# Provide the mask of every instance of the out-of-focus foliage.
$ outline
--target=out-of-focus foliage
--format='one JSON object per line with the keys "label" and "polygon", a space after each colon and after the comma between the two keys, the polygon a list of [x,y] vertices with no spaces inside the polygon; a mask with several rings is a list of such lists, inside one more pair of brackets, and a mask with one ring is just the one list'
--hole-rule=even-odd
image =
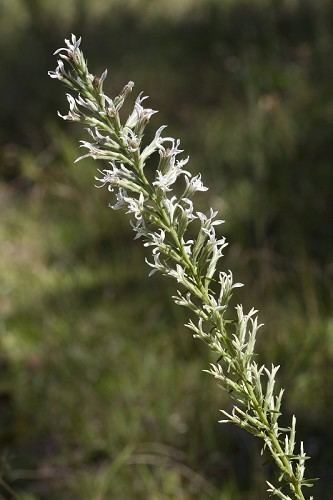
{"label": "out-of-focus foliage", "polygon": [[333,442],[331,394],[333,339],[330,281],[332,274],[332,163],[333,107],[331,54],[333,49],[333,6],[331,1],[215,0],[150,0],[2,0],[0,4],[1,180],[0,273],[1,277],[0,316],[1,343],[0,430],[2,478],[25,499],[189,498],[234,500],[265,498],[263,478],[271,472],[263,466],[255,441],[234,429],[217,424],[217,409],[228,405],[228,397],[200,372],[209,362],[208,354],[184,332],[182,314],[168,300],[173,291],[167,282],[147,277],[143,250],[133,240],[126,220],[107,209],[108,195],[92,187],[95,165],[89,161],[74,167],[79,130],[56,120],[55,111],[67,108],[61,88],[46,76],[55,63],[52,52],[71,31],[82,35],[91,66],[98,72],[109,67],[108,91],[114,95],[130,78],[151,97],[152,107],[161,110],[154,123],[168,123],[173,135],[179,135],[192,160],[191,169],[202,171],[211,191],[202,197],[203,208],[212,205],[221,210],[232,245],[225,261],[247,285],[241,300],[259,306],[265,326],[261,344],[263,358],[281,365],[281,383],[287,387],[288,412],[296,412],[306,447],[313,457],[311,475],[321,477],[316,497],[330,498]]}

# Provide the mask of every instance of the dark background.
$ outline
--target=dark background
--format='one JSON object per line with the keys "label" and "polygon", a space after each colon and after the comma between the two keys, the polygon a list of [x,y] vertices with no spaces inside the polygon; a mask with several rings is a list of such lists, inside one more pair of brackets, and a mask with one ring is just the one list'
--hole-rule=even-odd
{"label": "dark background", "polygon": [[156,275],[148,280],[143,248],[134,239],[125,216],[108,210],[109,192],[93,188],[96,165],[88,160],[72,166],[79,153],[77,141],[85,135],[79,127],[60,121],[55,112],[67,110],[63,86],[46,75],[57,63],[52,53],[71,32],[83,36],[83,47],[93,73],[109,68],[106,90],[113,97],[129,79],[151,96],[149,104],[158,111],[150,131],[167,122],[170,134],[182,138],[182,144],[191,157],[191,171],[201,173],[210,190],[200,198],[200,207],[219,207],[230,244],[223,266],[248,285],[236,296],[247,307],[256,306],[265,325],[257,347],[263,361],[281,364],[278,381],[286,388],[285,419],[298,415],[298,433],[311,457],[308,475],[321,478],[314,491],[316,498],[331,499],[333,484],[332,376],[333,372],[332,264],[333,4],[327,0],[205,0],[118,0],[0,0],[0,144],[0,276],[0,443],[1,487],[4,498],[43,499],[189,499],[254,500],[266,497],[265,481],[274,472],[260,453],[260,444],[240,430],[217,423],[220,408],[230,408],[230,400],[203,371],[211,360],[205,347],[194,341],[183,326],[186,315],[170,301],[174,285]]}

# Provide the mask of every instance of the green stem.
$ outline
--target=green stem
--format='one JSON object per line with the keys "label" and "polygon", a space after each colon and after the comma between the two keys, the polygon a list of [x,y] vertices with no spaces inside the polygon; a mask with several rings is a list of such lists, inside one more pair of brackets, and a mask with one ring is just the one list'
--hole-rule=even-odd
{"label": "green stem", "polygon": [[[293,471],[292,467],[264,412],[264,410],[258,400],[252,387],[243,371],[237,374],[242,380],[246,389],[247,397],[258,416],[261,422],[265,427],[274,451],[273,458],[283,474],[288,477],[290,489],[295,495],[295,500],[306,500],[301,490],[301,486]],[[168,227],[170,234],[174,241],[176,247],[184,261],[188,270],[192,275],[192,277],[196,282],[202,294],[202,302],[208,305],[212,305],[207,292],[202,281],[202,277],[198,273],[185,250],[184,245],[177,232],[171,223],[163,207],[159,204],[160,211],[164,220],[164,224]],[[218,314],[219,319],[217,327],[222,335],[224,336],[223,322],[220,314]],[[229,342],[228,348],[230,349],[231,343]],[[145,182],[149,185],[146,177]],[[231,355],[235,355],[232,351]],[[152,201],[156,201],[154,198]]]}

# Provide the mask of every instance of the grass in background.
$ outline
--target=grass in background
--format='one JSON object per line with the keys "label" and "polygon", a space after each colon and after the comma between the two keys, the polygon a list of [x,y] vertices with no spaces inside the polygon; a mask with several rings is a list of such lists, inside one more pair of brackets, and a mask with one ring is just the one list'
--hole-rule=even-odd
{"label": "grass in background", "polygon": [[218,425],[216,409],[226,406],[225,393],[216,391],[213,382],[199,373],[210,361],[204,348],[194,342],[183,327],[182,311],[172,305],[167,283],[147,277],[143,250],[133,241],[123,217],[107,209],[107,194],[91,187],[95,164],[71,165],[78,152],[76,142],[52,125],[55,109],[65,109],[61,91],[50,83],[46,73],[53,63],[51,53],[70,31],[83,34],[88,45],[89,57],[102,68],[110,60],[112,88],[118,90],[129,76],[153,97],[156,108],[166,110],[156,121],[175,124],[171,134],[184,136],[184,146],[191,155],[193,171],[202,170],[207,184],[213,186],[210,204],[221,209],[231,245],[224,266],[237,270],[237,278],[247,284],[241,301],[257,305],[266,324],[261,345],[263,359],[281,363],[281,384],[287,388],[288,409],[298,415],[299,430],[312,457],[310,476],[320,476],[315,497],[330,498],[333,442],[331,391],[333,347],[332,293],[330,289],[332,240],[329,230],[332,177],[332,76],[329,63],[332,46],[333,11],[331,2],[246,0],[192,2],[148,2],[112,2],[5,0],[0,7],[0,89],[3,96],[0,159],[1,176],[0,197],[1,216],[0,237],[0,344],[0,432],[2,477],[26,500],[61,498],[92,500],[113,498],[253,500],[264,497],[262,465],[257,457],[257,443],[237,430]]}
{"label": "grass in background", "polygon": [[[199,375],[209,362],[208,355],[184,330],[182,312],[172,306],[168,285],[155,278],[147,278],[142,249],[133,241],[121,216],[107,210],[107,195],[91,187],[95,165],[89,164],[74,167],[70,164],[76,153],[76,145],[58,132],[55,136],[56,154],[37,182],[33,181],[35,166],[23,157],[22,176],[15,188],[2,186],[1,272],[3,288],[1,305],[2,387],[2,431],[4,476],[18,491],[31,492],[31,498],[159,498],[211,498],[216,499],[257,498],[264,494],[260,459],[255,459],[257,443],[238,430],[224,428],[216,423],[215,409],[226,405],[226,394],[216,391],[210,379]],[[259,303],[267,319],[263,355],[272,361],[283,360],[281,383],[288,387],[290,412],[297,411],[315,461],[325,463],[325,457],[318,458],[322,443],[321,429],[330,419],[328,407],[330,396],[328,381],[331,375],[332,326],[322,313],[318,302],[315,275],[306,267],[286,276],[270,255],[251,254],[235,245],[227,261],[250,285],[251,302]],[[250,483],[250,476],[256,476],[258,485]],[[309,395],[318,394],[315,402]]]}

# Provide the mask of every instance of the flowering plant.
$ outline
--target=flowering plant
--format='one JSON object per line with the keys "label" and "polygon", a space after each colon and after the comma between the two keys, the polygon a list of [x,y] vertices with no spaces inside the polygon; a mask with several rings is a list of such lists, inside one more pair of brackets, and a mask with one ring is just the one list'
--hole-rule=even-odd
{"label": "flowering plant", "polygon": [[[120,111],[134,84],[130,81],[115,98],[111,99],[103,91],[103,83],[107,75],[107,70],[100,77],[90,74],[80,46],[81,40],[72,35],[71,40],[65,40],[66,46],[56,51],[59,56],[57,69],[49,72],[50,77],[60,80],[68,86],[74,94],[67,93],[69,110],[67,115],[58,114],[65,120],[76,121],[86,125],[91,141],[81,141],[81,146],[88,152],[75,161],[88,157],[108,162],[106,168],[99,170],[96,179],[100,188],[106,186],[115,198],[112,208],[123,209],[131,215],[131,224],[136,238],[142,238],[145,247],[152,247],[152,260],[145,259],[153,274],[158,271],[176,280],[179,286],[173,298],[175,303],[189,309],[192,316],[186,326],[215,353],[218,359],[207,370],[230,395],[234,403],[231,414],[222,409],[223,421],[233,423],[263,440],[263,450],[267,449],[279,470],[278,486],[267,482],[269,493],[283,500],[304,500],[303,487],[312,487],[312,481],[304,478],[306,457],[302,441],[296,453],[296,419],[293,415],[290,428],[281,427],[279,423],[283,391],[275,391],[276,376],[279,366],[272,365],[270,369],[256,361],[255,352],[256,335],[260,327],[255,308],[245,313],[241,305],[236,306],[236,315],[231,311],[230,300],[234,289],[244,285],[234,282],[232,272],[221,271],[218,265],[227,244],[225,238],[217,235],[217,227],[224,222],[217,218],[218,212],[212,209],[207,214],[195,210],[193,202],[194,193],[207,190],[199,174],[194,177],[187,168],[189,158],[181,158],[180,140],[163,135],[165,125],[159,128],[151,142],[144,143],[144,131],[155,111],[142,105],[147,98],[141,94],[136,98],[133,110],[125,122],[121,120]],[[153,156],[159,158],[157,168],[153,175],[145,170],[146,162]],[[178,193],[182,185],[182,194]]]}

